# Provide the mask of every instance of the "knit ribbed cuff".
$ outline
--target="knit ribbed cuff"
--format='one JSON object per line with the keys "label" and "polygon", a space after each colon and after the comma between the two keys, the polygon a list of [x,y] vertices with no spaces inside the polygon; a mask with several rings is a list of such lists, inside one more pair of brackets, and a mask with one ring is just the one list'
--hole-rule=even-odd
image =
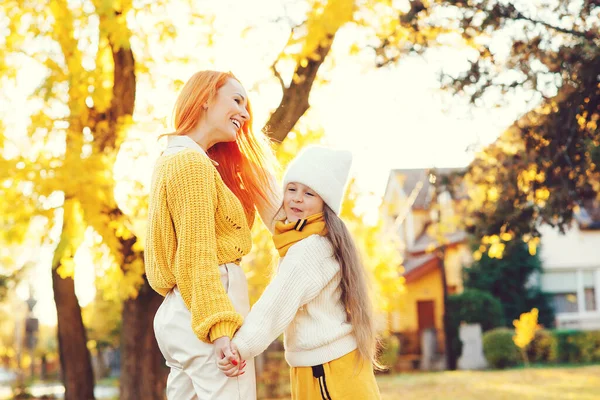
{"label": "knit ribbed cuff", "polygon": [[235,332],[239,326],[234,322],[224,321],[216,324],[211,327],[209,334],[209,338],[211,343],[220,337],[226,336],[232,338]]}

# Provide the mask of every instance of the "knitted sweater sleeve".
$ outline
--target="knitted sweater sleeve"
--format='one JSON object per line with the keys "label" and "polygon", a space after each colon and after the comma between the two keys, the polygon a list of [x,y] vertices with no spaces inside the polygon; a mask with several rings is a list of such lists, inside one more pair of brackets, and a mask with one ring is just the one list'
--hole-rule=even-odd
{"label": "knitted sweater sleeve", "polygon": [[269,284],[246,318],[242,326],[235,335],[233,341],[240,353],[242,359],[250,359],[263,352],[278,336],[282,334],[294,318],[299,308],[316,297],[332,278],[336,271],[322,268],[324,259],[330,255],[327,251],[328,247],[323,246],[320,238],[315,235],[305,239],[291,247],[279,266],[277,274]]}
{"label": "knitted sweater sleeve", "polygon": [[215,171],[207,157],[197,152],[182,152],[175,157],[172,163],[167,186],[167,197],[177,236],[177,247],[175,267],[175,275],[178,287],[184,302],[191,313],[192,328],[199,339],[205,342],[211,342],[222,336],[232,336],[242,323],[242,316],[236,312],[221,282],[218,267],[215,221],[215,213],[217,205],[217,193]]}

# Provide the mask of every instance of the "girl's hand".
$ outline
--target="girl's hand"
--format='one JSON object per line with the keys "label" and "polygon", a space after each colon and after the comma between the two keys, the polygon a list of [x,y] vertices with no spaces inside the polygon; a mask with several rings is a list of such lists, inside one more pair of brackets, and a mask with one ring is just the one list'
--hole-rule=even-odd
{"label": "girl's hand", "polygon": [[[241,359],[237,347],[230,341],[228,351],[224,352],[230,354],[236,359],[231,361],[231,357],[225,356],[218,358],[217,365],[220,370],[228,377],[236,377],[241,375],[245,373],[244,369],[246,365],[246,361]],[[237,362],[239,359],[239,363]]]}
{"label": "girl's hand", "polygon": [[214,353],[217,360],[226,359],[234,365],[238,365],[239,360],[239,356],[233,353],[231,347],[231,339],[226,336],[222,336],[217,339],[213,342],[214,348]]}
{"label": "girl's hand", "polygon": [[220,370],[228,377],[236,377],[244,374],[245,373],[244,369],[246,365],[246,360],[242,361],[238,366],[233,365],[227,358],[223,358],[217,361],[217,365]]}

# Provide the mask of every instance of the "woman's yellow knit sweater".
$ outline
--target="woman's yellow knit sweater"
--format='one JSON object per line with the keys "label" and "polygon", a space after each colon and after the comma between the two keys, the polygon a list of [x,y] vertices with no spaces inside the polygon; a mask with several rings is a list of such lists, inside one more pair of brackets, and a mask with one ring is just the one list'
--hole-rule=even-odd
{"label": "woman's yellow knit sweater", "polygon": [[152,181],[149,202],[148,228],[145,253],[146,274],[152,288],[164,296],[176,285],[186,305],[191,312],[192,328],[200,340],[210,342],[221,336],[232,336],[242,323],[242,316],[236,312],[221,282],[218,266],[224,263],[235,262],[251,250],[250,228],[241,203],[225,184],[208,156],[198,151],[186,149],[177,153],[160,157],[155,166]]}

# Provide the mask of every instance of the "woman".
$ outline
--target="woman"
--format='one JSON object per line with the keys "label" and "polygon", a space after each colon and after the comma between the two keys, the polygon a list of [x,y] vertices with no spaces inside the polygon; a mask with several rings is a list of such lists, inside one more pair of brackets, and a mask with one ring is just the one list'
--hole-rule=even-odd
{"label": "woman", "polygon": [[174,111],[175,132],[169,135],[168,147],[156,162],[151,185],[145,256],[146,273],[151,287],[165,298],[155,317],[154,326],[157,342],[170,370],[167,386],[167,399],[256,399],[254,368],[251,361],[238,366],[248,372],[233,379],[225,377],[216,367],[217,360],[225,356],[236,365],[237,359],[230,349],[230,340],[249,310],[247,282],[238,262],[251,250],[251,229],[257,208],[263,221],[272,221],[280,198],[269,170],[272,159],[264,137],[251,131],[252,115],[248,97],[242,85],[230,72],[200,71],[187,82],[177,100]]}

